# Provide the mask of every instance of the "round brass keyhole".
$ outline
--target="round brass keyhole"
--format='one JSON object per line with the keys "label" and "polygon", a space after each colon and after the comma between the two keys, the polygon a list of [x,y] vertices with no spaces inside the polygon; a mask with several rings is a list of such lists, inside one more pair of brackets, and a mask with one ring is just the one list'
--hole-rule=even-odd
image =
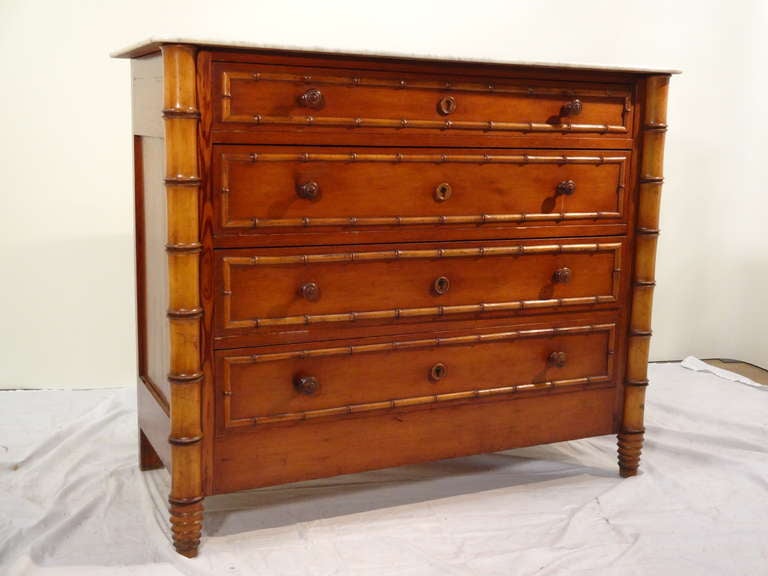
{"label": "round brass keyhole", "polygon": [[451,96],[445,96],[440,99],[437,106],[438,112],[442,115],[448,115],[454,112],[456,108],[456,103],[455,99]]}
{"label": "round brass keyhole", "polygon": [[314,376],[302,374],[297,374],[294,378],[293,382],[295,390],[300,393],[306,395],[314,395],[319,389],[320,385],[318,379]]}
{"label": "round brass keyhole", "polygon": [[319,285],[315,282],[306,282],[300,286],[298,291],[300,295],[308,301],[314,302],[320,299],[320,290]]}
{"label": "round brass keyhole", "polygon": [[433,285],[433,289],[436,294],[439,295],[445,294],[450,288],[450,280],[444,276],[440,276],[434,281]]}
{"label": "round brass keyhole", "polygon": [[441,202],[448,200],[452,194],[452,188],[450,184],[445,182],[439,184],[435,189],[434,193],[434,197],[436,201]]}
{"label": "round brass keyhole", "polygon": [[436,363],[431,367],[429,377],[433,381],[438,381],[444,378],[447,374],[447,370],[446,366],[442,363]]}
{"label": "round brass keyhole", "polygon": [[314,88],[310,88],[298,97],[297,101],[300,106],[315,109],[319,109],[323,108],[325,103],[323,93],[318,89]]}
{"label": "round brass keyhole", "polygon": [[564,195],[568,196],[573,194],[576,188],[576,184],[574,180],[569,179],[560,182],[556,185],[555,194],[558,195]]}
{"label": "round brass keyhole", "polygon": [[309,200],[314,200],[318,198],[320,193],[320,188],[318,183],[314,181],[307,181],[296,186],[296,193],[298,197]]}
{"label": "round brass keyhole", "polygon": [[562,284],[566,284],[570,282],[573,274],[571,269],[567,267],[563,267],[558,269],[553,272],[552,279],[553,283]]}
{"label": "round brass keyhole", "polygon": [[563,351],[553,351],[548,358],[548,364],[554,367],[561,368],[565,366],[567,362],[568,358],[567,353]]}

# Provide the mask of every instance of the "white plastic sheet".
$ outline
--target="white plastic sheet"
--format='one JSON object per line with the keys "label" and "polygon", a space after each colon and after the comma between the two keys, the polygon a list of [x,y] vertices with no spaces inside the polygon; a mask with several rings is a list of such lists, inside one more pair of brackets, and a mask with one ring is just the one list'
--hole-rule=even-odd
{"label": "white plastic sheet", "polygon": [[165,506],[169,478],[164,471],[138,472],[134,390],[0,392],[0,575],[232,575],[390,576],[536,575],[764,575],[768,568],[768,393],[711,374],[686,370],[678,364],[651,365],[646,418],[647,432],[640,477],[622,480],[617,475],[615,437],[602,437],[290,485],[206,499],[205,535],[200,557],[190,561],[171,552]]}

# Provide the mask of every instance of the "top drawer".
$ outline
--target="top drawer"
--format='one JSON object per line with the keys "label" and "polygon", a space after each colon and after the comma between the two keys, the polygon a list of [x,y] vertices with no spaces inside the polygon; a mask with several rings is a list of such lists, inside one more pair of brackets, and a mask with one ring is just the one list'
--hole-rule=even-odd
{"label": "top drawer", "polygon": [[349,130],[398,133],[404,136],[416,133],[489,133],[514,135],[537,134],[575,134],[627,138],[631,133],[631,91],[628,86],[612,84],[585,84],[539,80],[532,81],[373,71],[352,71],[341,69],[298,67],[293,68],[261,64],[217,63],[214,67],[214,85],[216,92],[215,121],[219,128],[234,128],[233,124],[304,131]]}

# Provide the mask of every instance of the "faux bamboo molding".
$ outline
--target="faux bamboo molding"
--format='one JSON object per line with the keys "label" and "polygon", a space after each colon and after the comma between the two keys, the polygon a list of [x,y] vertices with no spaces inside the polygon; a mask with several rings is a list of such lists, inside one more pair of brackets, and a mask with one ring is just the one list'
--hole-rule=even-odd
{"label": "faux bamboo molding", "polygon": [[[387,226],[516,223],[557,221],[617,219],[623,217],[623,194],[627,157],[620,155],[584,155],[476,154],[421,154],[403,153],[389,154],[351,153],[347,154],[298,152],[288,153],[222,154],[221,209],[221,223],[223,228],[319,227],[328,226]],[[229,217],[229,166],[234,163],[277,162],[298,162],[386,163],[426,163],[513,164],[592,164],[597,165],[618,164],[620,168],[617,180],[618,210],[598,212],[567,212],[463,215],[453,216],[393,216],[293,218],[257,218],[234,220]]]}
{"label": "faux bamboo molding", "polygon": [[[256,328],[271,326],[304,325],[319,323],[346,322],[379,319],[398,319],[411,317],[482,313],[614,303],[618,300],[620,286],[619,279],[621,271],[621,243],[579,244],[524,245],[470,248],[400,249],[381,251],[246,257],[242,256],[225,256],[222,260],[223,288],[223,316],[225,329]],[[598,252],[613,252],[614,260],[612,290],[611,294],[590,296],[496,302],[461,305],[445,305],[417,308],[401,308],[341,313],[245,319],[232,319],[232,289],[231,270],[232,266],[249,266],[299,264],[304,265],[321,263],[348,262],[352,263],[409,259],[466,258],[533,255],[538,254],[595,253]]]}
{"label": "faux bamboo molding", "polygon": [[354,128],[371,127],[405,129],[410,128],[532,132],[566,132],[628,133],[626,125],[520,122],[431,120],[396,118],[365,118],[297,116],[270,116],[257,113],[252,115],[232,115],[232,81],[263,82],[286,82],[301,85],[337,85],[353,87],[401,90],[410,89],[434,90],[439,93],[447,91],[476,93],[520,95],[528,97],[557,96],[570,99],[577,95],[598,98],[619,98],[623,100],[623,115],[625,119],[631,108],[631,95],[625,90],[569,89],[507,85],[494,82],[465,82],[414,81],[403,79],[369,79],[357,77],[300,75],[285,73],[275,73],[224,71],[222,75],[222,121],[261,124],[349,127]]}
{"label": "faux bamboo molding", "polygon": [[170,344],[170,371],[168,378],[171,387],[169,440],[172,455],[170,509],[174,546],[179,553],[189,557],[196,556],[201,534],[203,489],[202,484],[202,450],[200,336],[200,319],[202,315],[199,293],[199,257],[201,248],[198,227],[199,177],[197,159],[197,126],[200,115],[197,109],[195,56],[197,49],[183,45],[164,45],[162,51],[164,70],[164,116],[166,148],[167,239],[166,250],[168,259]]}
{"label": "faux bamboo molding", "polygon": [[511,246],[499,246],[468,248],[404,249],[396,249],[380,251],[346,252],[322,254],[306,254],[242,257],[236,256],[223,258],[231,265],[255,266],[261,265],[302,264],[344,262],[380,261],[414,259],[457,258],[468,258],[506,256],[518,256],[543,254],[591,253],[617,251],[622,247],[620,242],[608,242],[606,243],[560,244],[545,244],[533,245],[519,244]]}
{"label": "faux bamboo molding", "polygon": [[257,114],[250,116],[231,116],[225,120],[232,122],[243,122],[266,125],[309,126],[360,128],[372,128],[461,130],[506,131],[529,133],[593,133],[606,134],[617,133],[622,134],[627,132],[626,127],[617,125],[564,123],[552,124],[532,122],[475,121],[429,120],[381,118],[362,118],[298,116],[278,116]]}
{"label": "faux bamboo molding", "polygon": [[634,272],[623,412],[621,428],[618,438],[620,474],[624,477],[636,475],[638,469],[644,434],[644,413],[645,391],[648,383],[647,374],[648,355],[651,332],[651,317],[653,294],[655,283],[655,262],[659,220],[660,195],[663,182],[663,151],[666,128],[666,108],[669,76],[653,76],[645,80],[645,106],[642,139],[642,157],[640,166]]}
{"label": "faux bamboo molding", "polygon": [[343,154],[339,153],[299,152],[295,153],[270,153],[230,154],[225,157],[235,160],[251,162],[263,162],[267,161],[276,162],[296,161],[307,162],[339,162],[432,163],[440,164],[447,163],[494,164],[597,164],[622,163],[628,160],[626,156],[607,155],[579,156],[570,156],[566,154],[548,155],[516,154],[455,154],[451,153],[431,154],[398,153],[380,154],[355,152]]}
{"label": "faux bamboo molding", "polygon": [[[613,385],[613,365],[615,323],[606,324],[523,330],[473,335],[390,342],[385,343],[314,349],[285,352],[225,357],[223,365],[224,372],[222,394],[224,402],[224,426],[228,428],[304,420],[334,416],[380,411],[452,401],[481,399],[486,397],[598,384]],[[575,378],[531,383],[404,398],[258,417],[232,419],[231,365],[261,363],[289,360],[365,354],[420,349],[436,348],[535,338],[553,338],[558,336],[593,333],[608,332],[607,369],[605,374]]]}
{"label": "faux bamboo molding", "polygon": [[410,89],[425,89],[438,91],[465,92],[475,92],[497,94],[515,94],[533,97],[540,96],[558,96],[569,99],[578,96],[590,96],[600,98],[623,98],[626,111],[631,110],[631,97],[627,90],[607,88],[601,89],[583,87],[567,89],[560,87],[532,86],[524,86],[492,81],[486,82],[451,81],[433,81],[418,79],[365,78],[357,76],[342,76],[324,75],[318,76],[273,72],[247,72],[223,71],[222,94],[223,98],[231,98],[231,80],[254,81],[269,81],[311,85],[338,85],[354,87],[390,88],[399,90]]}

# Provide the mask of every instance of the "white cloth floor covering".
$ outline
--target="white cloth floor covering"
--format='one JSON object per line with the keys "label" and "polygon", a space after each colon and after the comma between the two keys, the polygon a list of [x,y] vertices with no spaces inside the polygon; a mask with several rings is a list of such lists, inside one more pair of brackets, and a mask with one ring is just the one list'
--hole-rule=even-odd
{"label": "white cloth floor covering", "polygon": [[639,477],[619,478],[614,435],[269,488],[207,499],[201,556],[192,560],[173,554],[169,540],[166,504],[169,477],[164,470],[141,473],[137,465],[137,437],[134,390],[0,392],[0,575],[227,575],[396,576],[523,575],[768,575],[768,390],[749,386],[713,374],[688,370],[675,363],[651,365],[646,414],[646,441]]}

